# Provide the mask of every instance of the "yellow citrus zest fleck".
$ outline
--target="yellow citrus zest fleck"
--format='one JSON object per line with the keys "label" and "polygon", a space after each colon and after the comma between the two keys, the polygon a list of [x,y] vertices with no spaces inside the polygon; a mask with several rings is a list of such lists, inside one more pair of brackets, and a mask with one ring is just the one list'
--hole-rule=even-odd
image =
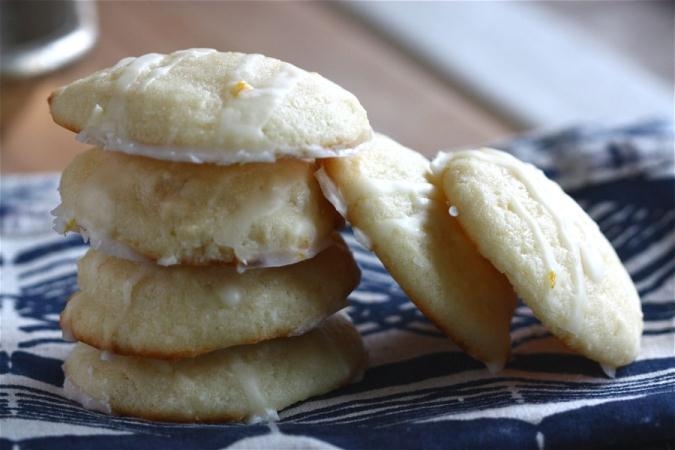
{"label": "yellow citrus zest fleck", "polygon": [[235,96],[237,96],[243,91],[255,89],[253,87],[245,81],[244,80],[240,80],[231,87],[230,92]]}
{"label": "yellow citrus zest fleck", "polygon": [[75,220],[76,219],[71,219],[66,223],[65,227],[65,231],[67,232],[72,231],[78,231],[78,226]]}
{"label": "yellow citrus zest fleck", "polygon": [[551,270],[548,274],[549,282],[551,288],[552,290],[555,286],[556,282],[556,274],[555,272]]}

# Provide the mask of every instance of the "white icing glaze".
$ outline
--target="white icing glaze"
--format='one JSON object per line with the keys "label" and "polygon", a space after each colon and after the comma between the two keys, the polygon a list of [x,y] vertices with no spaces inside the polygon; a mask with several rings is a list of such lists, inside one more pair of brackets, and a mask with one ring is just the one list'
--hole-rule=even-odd
{"label": "white icing glaze", "polygon": [[[308,246],[294,247],[289,245],[284,248],[279,248],[275,242],[266,247],[251,242],[249,234],[253,227],[265,217],[273,217],[289,206],[289,202],[294,196],[293,187],[283,180],[269,179],[270,183],[276,184],[273,192],[265,191],[251,192],[244,204],[240,204],[236,212],[236,220],[223,225],[213,236],[213,242],[219,246],[232,248],[239,270],[244,270],[248,268],[283,266],[313,257],[330,244],[330,239],[318,236],[313,222],[305,219],[296,221],[290,233],[296,242],[303,243],[307,242]],[[229,194],[228,186],[222,186],[221,191],[212,193],[209,201],[215,202],[219,198]]]}
{"label": "white icing glaze", "polygon": [[213,49],[205,49],[195,48],[194,49],[182,50],[174,53],[172,59],[168,63],[160,65],[151,70],[139,86],[139,90],[147,89],[153,82],[163,77],[167,76],[174,67],[189,58],[197,58],[205,56],[209,54],[216,53],[217,51]]}
{"label": "white icing glaze", "polygon": [[353,148],[341,147],[331,148],[314,145],[306,145],[301,148],[292,148],[276,146],[272,149],[260,150],[252,150],[237,148],[184,148],[166,145],[154,146],[141,144],[117,135],[99,133],[95,130],[86,129],[77,134],[76,139],[80,142],[97,146],[107,150],[112,150],[134,155],[176,162],[185,162],[197,164],[206,163],[225,165],[258,162],[273,162],[282,157],[292,157],[306,160],[339,157],[347,157],[359,152],[365,143]]}
{"label": "white icing glaze", "polygon": [[[371,191],[375,191],[380,194],[395,195],[407,195],[414,199],[420,197],[427,200],[434,190],[433,184],[426,182],[403,180],[373,179],[367,180],[367,185]],[[427,204],[423,202],[422,204]]]}
{"label": "white icing glaze", "polygon": [[[132,87],[143,73],[149,70],[151,66],[158,65],[165,55],[151,53],[132,59],[126,59],[126,62],[122,64],[118,63],[115,70],[120,70],[122,71],[115,83],[112,95],[107,105],[103,109],[100,105],[96,105],[85,127],[87,129],[96,128],[97,132],[119,134],[125,122],[125,111],[128,94]],[[96,107],[101,108],[98,112]]]}
{"label": "white icing glaze", "polygon": [[137,286],[140,281],[147,275],[146,269],[141,265],[139,265],[136,272],[125,280],[123,284],[122,289],[124,304],[127,305],[131,302],[134,290]]}
{"label": "white icing glaze", "polygon": [[251,253],[235,247],[235,254],[237,257],[237,271],[240,273],[250,269],[277,267],[293,264],[313,257],[330,246],[333,241],[331,236],[325,239],[316,241],[310,248],[292,248],[276,251],[264,250],[259,253]]}
{"label": "white icing glaze", "polygon": [[[256,83],[251,89],[246,89],[232,95],[223,102],[220,120],[219,135],[225,142],[231,143],[237,148],[266,151],[274,148],[274,144],[265,134],[263,129],[278,106],[294,88],[306,73],[296,67],[289,64],[283,64],[277,74],[269,80]],[[259,54],[244,55],[242,62],[232,76],[228,85],[229,90],[241,81],[248,83],[254,77],[265,57]]]}
{"label": "white icing glaze", "polygon": [[56,233],[64,235],[68,232],[68,223],[73,219],[73,215],[65,210],[62,204],[57,206],[57,207],[50,211],[50,213],[54,218],[53,225],[53,229]]}
{"label": "white icing glaze", "polygon": [[248,418],[248,424],[264,421],[278,420],[279,418],[276,409],[270,405],[260,389],[255,372],[238,356],[234,355],[231,361],[230,367],[241,386],[248,404],[248,408],[251,412]]}
{"label": "white icing glaze", "polygon": [[397,217],[392,217],[380,220],[378,226],[384,230],[380,231],[386,233],[393,228],[398,228],[412,235],[416,235],[422,233],[428,216],[427,211],[434,206],[433,197],[435,190],[434,186],[430,183],[425,181],[393,180],[377,178],[379,179],[372,179],[362,180],[362,187],[370,192],[367,195],[375,198],[385,196],[400,196],[409,202],[409,208],[400,207],[401,215]]}
{"label": "white icing glaze", "polygon": [[347,204],[342,194],[331,178],[328,175],[322,166],[314,175],[318,183],[325,198],[333,205],[340,215],[346,218],[347,212]]}
{"label": "white icing glaze", "polygon": [[[55,217],[53,230],[60,234],[64,234],[70,231],[79,233],[86,244],[88,241],[93,249],[101,251],[107,255],[138,262],[147,262],[149,259],[138,253],[125,244],[109,238],[106,233],[94,231],[89,227],[80,223],[75,223],[74,215],[65,209],[62,204],[50,212]],[[74,224],[76,230],[68,230],[69,224]]]}
{"label": "white icing glaze", "polygon": [[547,240],[544,237],[543,231],[535,219],[517,199],[513,198],[510,204],[516,214],[527,222],[528,226],[532,231],[536,242],[542,253],[547,273],[553,272],[557,273],[558,268],[553,251]]}
{"label": "white icing glaze", "polygon": [[[277,267],[291,264],[314,257],[333,243],[333,238],[330,236],[323,239],[318,239],[308,248],[288,248],[281,250],[274,250],[261,248],[254,251],[248,248],[241,246],[233,248],[237,260],[236,264],[240,273],[248,269],[254,268]],[[76,223],[77,231],[82,237],[85,242],[89,242],[92,248],[111,256],[132,261],[149,263],[153,261],[121,242],[110,238],[104,231],[94,231],[83,223]],[[281,194],[281,190],[277,190],[277,195],[263,201],[251,200],[247,206],[251,210],[246,214],[242,214],[241,229],[245,230],[251,227],[243,223],[247,220],[251,222],[261,209],[265,211],[272,211],[283,208],[286,204]],[[66,225],[72,221],[72,216],[60,205],[51,212],[55,216],[54,229],[61,234],[66,231]],[[178,265],[180,261],[176,255],[166,255],[155,262],[159,265],[164,266]],[[300,235],[310,235],[308,230],[298,227],[295,231]]]}
{"label": "white icing glaze", "polygon": [[430,167],[432,174],[436,177],[441,177],[443,174],[449,161],[453,158],[453,153],[447,152],[438,152],[435,158],[430,162]]}
{"label": "white icing glaze", "polygon": [[242,299],[242,295],[240,290],[236,286],[228,285],[221,289],[219,293],[219,296],[221,300],[225,305],[230,307],[238,305]]}
{"label": "white icing glaze", "polygon": [[[575,332],[581,325],[583,308],[587,295],[584,275],[597,282],[601,280],[604,270],[601,257],[591,243],[584,241],[579,230],[583,227],[576,218],[581,214],[576,204],[551,182],[542,182],[547,179],[542,172],[530,164],[523,163],[507,153],[489,149],[478,151],[459,152],[441,157],[439,163],[434,166],[439,171],[440,163],[459,158],[475,157],[505,169],[524,186],[530,196],[547,211],[554,221],[562,244],[572,257],[571,279],[576,291],[573,301],[570,324],[571,331]],[[547,275],[560,273],[556,270],[557,265],[550,246],[544,238],[544,234],[539,225],[531,216],[528,218],[524,208],[516,202],[512,202],[516,212],[527,221],[544,256],[547,267]],[[570,230],[578,230],[574,234]],[[556,283],[551,283],[553,289]]]}
{"label": "white icing glaze", "polygon": [[106,72],[109,72],[114,71],[130,64],[135,58],[136,57],[125,57],[120,60],[111,68]]}
{"label": "white icing glaze", "polygon": [[64,380],[63,392],[65,397],[74,401],[80,404],[87,409],[102,412],[110,415],[112,411],[109,403],[94,398],[85,392],[67,378]]}
{"label": "white icing glaze", "polygon": [[415,214],[404,217],[396,218],[385,219],[381,220],[380,224],[383,225],[394,226],[405,231],[410,234],[413,235],[422,233],[424,228],[425,222],[423,216],[420,214]]}
{"label": "white icing glaze", "polygon": [[[220,120],[219,135],[224,144],[213,148],[194,148],[174,147],[169,144],[160,146],[146,145],[129,139],[124,132],[126,119],[125,112],[129,93],[143,91],[155,82],[171,73],[174,68],[188,59],[198,58],[217,52],[212,49],[189,49],[166,55],[153,53],[134,58],[126,58],[118,62],[113,68],[103,72],[101,76],[115,72],[121,72],[116,80],[111,98],[105,106],[95,105],[86,124],[76,137],[79,141],[112,150],[159,159],[181,162],[227,164],[254,162],[272,162],[283,155],[309,159],[348,156],[359,148],[341,147],[330,148],[317,145],[306,145],[301,148],[286,148],[273,142],[264,134],[263,129],[278,106],[307,73],[291,64],[282,64],[276,75],[270,79],[252,86],[247,82],[255,79],[256,70],[265,57],[261,55],[244,55],[240,65],[226,82],[227,92],[231,94],[223,101]],[[244,82],[253,89],[231,90],[239,82]]]}
{"label": "white icing glaze", "polygon": [[603,371],[608,377],[612,379],[616,377],[616,367],[614,367],[601,363],[600,362],[600,366]]}
{"label": "white icing glaze", "polygon": [[170,256],[166,256],[159,258],[156,262],[157,264],[161,266],[169,266],[176,265],[179,263],[179,259],[174,255],[168,255]]}
{"label": "white icing glaze", "polygon": [[95,105],[85,126],[80,134],[87,137],[87,142],[97,145],[112,142],[123,136],[126,120],[126,106],[129,93],[146,89],[155,81],[165,76],[178,64],[188,58],[198,58],[216,51],[208,49],[193,49],[177,52],[169,57],[165,55],[154,53],[147,54],[136,58],[124,58],[106,73],[120,72],[115,82],[111,98],[105,106]]}
{"label": "white icing glaze", "polygon": [[79,232],[85,242],[89,242],[92,248],[100,251],[106,254],[106,255],[137,262],[149,262],[149,259],[137,252],[127,245],[121,242],[109,238],[106,234],[102,233],[93,232],[89,229],[79,225]]}
{"label": "white icing glaze", "polygon": [[585,273],[595,282],[601,281],[604,276],[605,268],[603,262],[597,252],[590,250],[588,246],[580,245],[581,259]]}

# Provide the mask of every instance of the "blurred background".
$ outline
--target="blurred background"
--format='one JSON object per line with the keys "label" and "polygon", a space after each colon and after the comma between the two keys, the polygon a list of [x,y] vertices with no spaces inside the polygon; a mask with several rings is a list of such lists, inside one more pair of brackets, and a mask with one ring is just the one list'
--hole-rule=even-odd
{"label": "blurred background", "polygon": [[210,47],[225,51],[256,52],[286,60],[308,70],[317,71],[354,93],[366,108],[374,128],[431,157],[440,149],[474,147],[504,140],[517,133],[594,122],[618,124],[640,118],[674,115],[675,1],[408,2],[276,2],[120,1],[84,2],[3,0],[0,4],[1,34],[0,141],[2,172],[62,170],[72,157],[86,146],[75,141],[74,134],[51,123],[46,100],[54,89],[96,70],[113,65],[123,57],[195,47]]}

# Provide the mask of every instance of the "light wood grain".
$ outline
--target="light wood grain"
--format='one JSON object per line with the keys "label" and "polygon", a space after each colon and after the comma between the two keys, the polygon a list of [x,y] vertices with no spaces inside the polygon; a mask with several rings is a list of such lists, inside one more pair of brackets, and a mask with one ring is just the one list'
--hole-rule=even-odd
{"label": "light wood grain", "polygon": [[373,127],[428,155],[432,155],[439,149],[480,145],[506,136],[516,131],[511,126],[482,108],[445,81],[440,79],[361,23],[326,2],[101,2],[100,7],[100,39],[95,49],[81,61],[66,69],[42,78],[18,83],[3,81],[0,99],[2,103],[1,134],[2,172],[62,170],[74,155],[87,147],[75,141],[74,135],[51,122],[45,98],[56,88],[93,71],[113,64],[123,57],[151,52],[167,52],[188,47],[209,47],[225,50],[262,53],[288,61],[306,69],[316,71],[353,92],[367,109]]}

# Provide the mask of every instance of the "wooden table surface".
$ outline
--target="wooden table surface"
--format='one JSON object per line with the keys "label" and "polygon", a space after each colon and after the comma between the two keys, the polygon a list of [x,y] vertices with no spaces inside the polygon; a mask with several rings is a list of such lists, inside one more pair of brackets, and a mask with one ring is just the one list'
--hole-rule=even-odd
{"label": "wooden table surface", "polygon": [[291,62],[305,69],[319,72],[354,93],[365,107],[374,128],[429,156],[438,150],[479,145],[504,138],[518,130],[418,63],[411,57],[334,4],[314,2],[99,2],[100,34],[96,47],[82,60],[58,72],[22,82],[3,80],[0,89],[1,112],[0,125],[1,168],[3,172],[61,171],[75,154],[87,147],[75,141],[74,134],[54,124],[49,116],[46,98],[55,88],[102,68],[110,66],[125,56],[135,56],[150,52],[166,52],[189,47],[208,47],[224,50],[261,53]]}

